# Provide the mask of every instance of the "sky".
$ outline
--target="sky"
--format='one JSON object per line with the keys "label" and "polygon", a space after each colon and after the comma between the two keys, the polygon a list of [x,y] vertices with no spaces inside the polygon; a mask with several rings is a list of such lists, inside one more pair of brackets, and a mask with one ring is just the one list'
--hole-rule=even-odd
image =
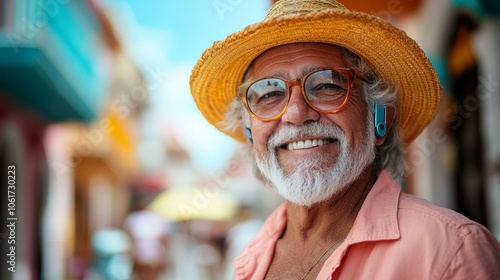
{"label": "sky", "polygon": [[262,20],[270,7],[270,0],[161,0],[101,0],[103,5],[114,18],[120,37],[124,38],[125,47],[137,63],[148,81],[150,92],[150,107],[144,116],[141,127],[144,137],[139,148],[141,157],[147,167],[157,166],[162,160],[160,149],[165,146],[164,136],[176,134],[180,143],[190,152],[196,166],[203,172],[218,172],[225,167],[236,146],[236,142],[216,129],[208,123],[197,109],[189,90],[189,77],[192,69],[201,54],[217,40],[222,40],[232,33],[239,31],[248,25]]}

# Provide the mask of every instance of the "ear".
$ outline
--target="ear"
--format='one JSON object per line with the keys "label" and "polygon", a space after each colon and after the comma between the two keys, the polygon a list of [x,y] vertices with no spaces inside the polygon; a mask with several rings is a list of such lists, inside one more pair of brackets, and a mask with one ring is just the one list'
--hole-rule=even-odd
{"label": "ear", "polygon": [[[395,118],[395,108],[391,106],[387,106],[386,109],[386,120],[387,132],[389,132],[391,128]],[[377,137],[375,142],[376,146],[380,146],[384,143],[388,133],[385,134],[385,135],[381,137]]]}

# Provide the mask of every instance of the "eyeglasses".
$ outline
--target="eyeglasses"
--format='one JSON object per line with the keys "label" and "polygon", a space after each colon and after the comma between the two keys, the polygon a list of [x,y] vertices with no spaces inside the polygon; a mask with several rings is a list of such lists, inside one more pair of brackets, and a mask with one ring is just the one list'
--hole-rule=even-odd
{"label": "eyeglasses", "polygon": [[316,111],[322,113],[334,113],[340,111],[348,101],[352,90],[353,80],[357,78],[364,80],[354,69],[338,68],[321,70],[310,73],[301,79],[291,80],[284,80],[280,78],[270,77],[248,82],[240,86],[239,90],[240,96],[247,110],[253,117],[262,121],[270,121],[280,118],[286,110],[290,100],[291,87],[297,85],[301,86],[301,92],[307,104]]}

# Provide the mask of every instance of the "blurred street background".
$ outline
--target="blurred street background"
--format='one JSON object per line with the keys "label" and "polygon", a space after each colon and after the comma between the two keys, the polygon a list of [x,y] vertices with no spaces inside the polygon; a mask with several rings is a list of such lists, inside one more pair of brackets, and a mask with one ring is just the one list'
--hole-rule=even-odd
{"label": "blurred street background", "polygon": [[[206,48],[248,25],[263,20],[273,0],[184,0],[0,0],[0,179],[0,279],[208,279],[231,279],[234,258],[255,234],[265,219],[282,200],[254,178],[247,151],[233,140],[213,128],[198,111],[189,91],[189,77],[193,66]],[[500,239],[500,2],[495,0],[339,0],[349,8],[378,16],[403,29],[420,44],[437,70],[444,90],[442,106],[435,120],[406,151],[410,173],[403,186],[406,191],[457,211],[485,225]]]}

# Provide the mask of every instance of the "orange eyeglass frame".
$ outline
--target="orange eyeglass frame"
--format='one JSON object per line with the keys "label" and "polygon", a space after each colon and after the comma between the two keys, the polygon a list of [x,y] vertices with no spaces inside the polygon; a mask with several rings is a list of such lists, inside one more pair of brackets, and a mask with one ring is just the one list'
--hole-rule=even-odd
{"label": "orange eyeglass frame", "polygon": [[[354,80],[358,78],[363,81],[366,81],[367,79],[357,71],[353,69],[345,68],[335,68],[331,69],[324,69],[312,72],[306,75],[302,78],[297,79],[293,80],[285,80],[281,78],[275,77],[266,77],[259,79],[247,82],[241,85],[239,92],[240,92],[239,96],[244,104],[247,111],[252,117],[261,121],[267,122],[275,120],[281,118],[284,113],[286,112],[291,96],[290,92],[292,87],[297,85],[300,86],[302,96],[308,105],[314,110],[320,113],[330,114],[331,113],[335,113],[341,110],[347,103],[350,97],[352,90]],[[346,74],[348,82],[348,90],[345,99],[341,105],[337,108],[333,110],[321,110],[313,106],[307,97],[304,88],[304,81],[311,75],[317,72],[326,70],[330,70]],[[255,115],[249,107],[247,99],[247,92],[251,85],[261,80],[270,78],[279,79],[284,81],[288,90],[288,97],[285,105],[283,109],[280,113],[275,116],[271,118],[263,118]]]}

